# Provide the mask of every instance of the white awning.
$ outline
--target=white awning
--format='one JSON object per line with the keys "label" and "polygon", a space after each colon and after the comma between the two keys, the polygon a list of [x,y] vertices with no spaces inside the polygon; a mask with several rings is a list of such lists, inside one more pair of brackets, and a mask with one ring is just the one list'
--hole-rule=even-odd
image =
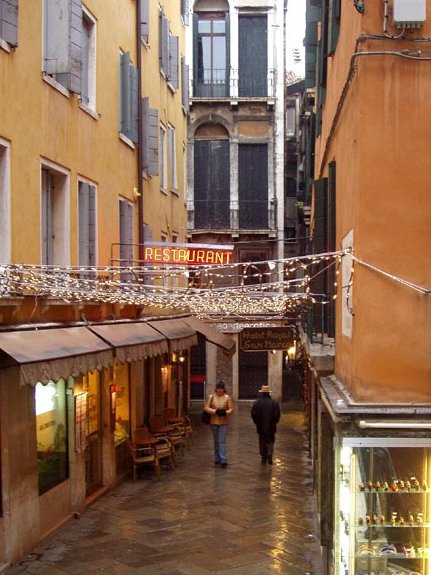
{"label": "white awning", "polygon": [[168,339],[171,352],[180,352],[189,348],[197,344],[197,335],[194,329],[193,329],[188,325],[184,323],[181,319],[168,319],[164,320],[160,320],[147,322],[149,325],[158,331]]}
{"label": "white awning", "polygon": [[228,356],[232,356],[235,352],[236,345],[234,340],[230,337],[224,334],[212,326],[193,316],[182,318],[180,319],[207,339],[206,340],[222,348]]}
{"label": "white awning", "polygon": [[146,357],[151,357],[163,354],[169,351],[168,341],[165,336],[145,322],[133,322],[92,325],[88,328],[105,341],[115,348],[115,356],[120,363],[136,361]]}
{"label": "white awning", "polygon": [[108,367],[113,364],[113,354],[110,346],[85,327],[72,327],[70,328],[23,330],[0,333],[0,365],[6,367],[18,364],[20,368],[20,384],[34,386],[39,382],[46,383],[71,376],[76,377],[83,374]]}

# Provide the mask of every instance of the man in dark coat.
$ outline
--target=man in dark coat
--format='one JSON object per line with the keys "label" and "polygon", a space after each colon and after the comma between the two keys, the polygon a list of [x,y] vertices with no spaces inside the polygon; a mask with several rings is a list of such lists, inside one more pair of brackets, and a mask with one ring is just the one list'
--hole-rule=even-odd
{"label": "man in dark coat", "polygon": [[259,436],[259,448],[262,464],[273,464],[273,453],[275,438],[277,424],[280,418],[280,408],[278,402],[271,397],[271,388],[267,385],[263,385],[259,392],[259,398],[253,403],[251,411],[251,416],[256,426],[257,432]]}

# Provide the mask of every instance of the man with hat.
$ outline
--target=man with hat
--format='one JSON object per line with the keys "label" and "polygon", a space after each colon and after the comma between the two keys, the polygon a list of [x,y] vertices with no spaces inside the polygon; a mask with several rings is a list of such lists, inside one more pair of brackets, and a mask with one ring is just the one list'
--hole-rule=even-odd
{"label": "man with hat", "polygon": [[259,396],[253,404],[251,411],[251,416],[256,426],[257,432],[259,436],[259,448],[262,464],[268,463],[272,466],[273,460],[273,454],[276,430],[277,424],[280,419],[280,410],[279,403],[271,397],[271,388],[267,385],[263,385],[259,391]]}

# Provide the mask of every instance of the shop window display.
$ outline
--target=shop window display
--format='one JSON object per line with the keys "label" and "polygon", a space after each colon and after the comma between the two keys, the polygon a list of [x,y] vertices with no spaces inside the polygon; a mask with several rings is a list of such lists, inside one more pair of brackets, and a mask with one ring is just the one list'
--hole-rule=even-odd
{"label": "shop window display", "polygon": [[403,438],[383,438],[377,441],[345,439],[339,453],[337,465],[339,481],[337,487],[338,526],[335,544],[337,575],[431,575],[431,454],[430,441],[418,438],[410,444]]}
{"label": "shop window display", "polygon": [[68,478],[67,422],[66,417],[66,382],[61,378],[57,383],[51,381],[46,385],[38,383],[35,388],[37,450],[39,469],[39,493],[41,494],[49,490]]}
{"label": "shop window display", "polygon": [[113,408],[115,411],[115,444],[118,445],[126,440],[130,434],[130,409],[129,386],[129,375],[128,371],[129,367],[127,364],[117,364],[115,367],[115,375],[114,384],[111,390],[111,400],[114,404]]}

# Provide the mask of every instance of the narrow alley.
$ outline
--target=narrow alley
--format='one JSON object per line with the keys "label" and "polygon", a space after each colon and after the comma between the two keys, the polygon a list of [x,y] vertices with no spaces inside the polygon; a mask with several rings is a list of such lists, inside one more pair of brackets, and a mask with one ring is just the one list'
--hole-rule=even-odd
{"label": "narrow alley", "polygon": [[80,519],[73,520],[50,537],[20,564],[9,567],[5,572],[9,575],[37,573],[41,575],[93,575],[104,573],[112,575],[259,575],[279,573],[285,575],[320,575],[324,572],[321,564],[317,522],[312,491],[312,479],[302,405],[284,404],[276,441],[274,465],[262,465],[258,452],[258,438],[250,416],[250,401],[237,404],[228,435],[229,466],[224,469],[214,465],[210,430],[200,423],[201,404],[195,404],[191,413],[194,423],[194,443],[182,456],[178,453],[176,469],[163,468],[160,482],[149,472],[134,483],[128,480],[113,491],[97,500]]}

